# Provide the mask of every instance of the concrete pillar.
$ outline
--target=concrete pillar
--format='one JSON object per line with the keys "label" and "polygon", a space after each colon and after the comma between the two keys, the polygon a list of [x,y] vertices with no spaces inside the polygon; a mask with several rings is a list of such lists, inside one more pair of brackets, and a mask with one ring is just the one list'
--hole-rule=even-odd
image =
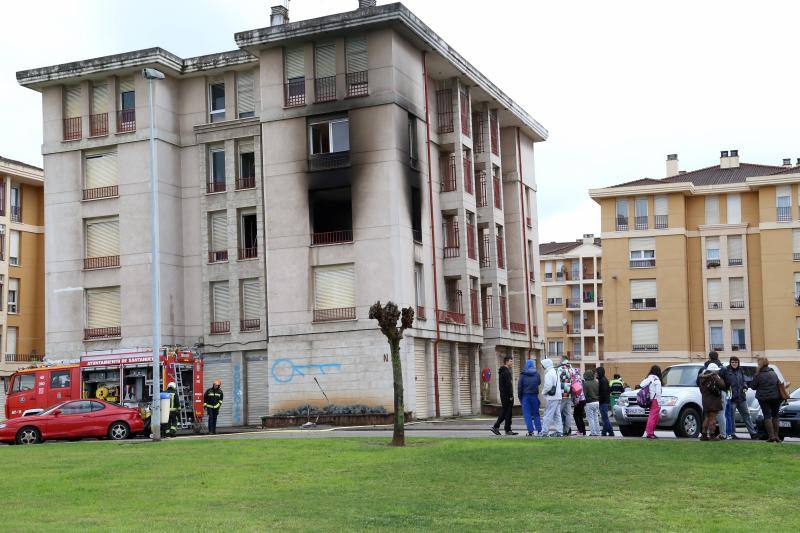
{"label": "concrete pillar", "polygon": [[246,380],[246,367],[243,353],[242,351],[231,352],[231,363],[232,385],[231,389],[232,395],[232,425],[239,426],[243,424],[245,419],[245,396],[244,392]]}

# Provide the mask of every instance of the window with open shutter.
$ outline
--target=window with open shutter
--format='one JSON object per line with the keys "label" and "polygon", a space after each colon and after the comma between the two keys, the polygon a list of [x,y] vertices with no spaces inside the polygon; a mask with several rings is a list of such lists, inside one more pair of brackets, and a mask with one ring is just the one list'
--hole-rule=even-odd
{"label": "window with open shutter", "polygon": [[358,36],[345,39],[346,61],[346,73],[352,73],[366,71],[368,68],[367,41],[366,36]]}
{"label": "window with open shutter", "polygon": [[244,320],[251,320],[260,318],[262,305],[261,304],[261,293],[259,280],[255,278],[253,279],[245,279],[241,281],[241,318]]}
{"label": "window with open shutter", "polygon": [[631,306],[634,309],[651,309],[656,307],[657,287],[655,279],[637,279],[630,280]]}
{"label": "window with open shutter", "polygon": [[324,78],[336,76],[336,50],[335,43],[323,43],[315,45],[315,78]]}
{"label": "window with open shutter", "polygon": [[706,240],[706,255],[708,263],[716,262],[717,266],[720,259],[720,241],[719,237],[707,237]]}
{"label": "window with open shutter", "polygon": [[64,86],[64,111],[63,118],[72,118],[81,116],[82,112],[81,105],[81,89],[80,85]]}
{"label": "window with open shutter", "polygon": [[226,322],[230,320],[230,308],[229,285],[228,281],[211,282],[211,304],[212,322]]}
{"label": "window with open shutter", "polygon": [[707,279],[707,293],[708,309],[721,309],[722,305],[722,284],[721,279],[717,278]]}
{"label": "window with open shutter", "polygon": [[105,152],[99,153],[86,154],[84,162],[84,189],[94,189],[118,185],[118,177],[117,152]]}
{"label": "window with open shutter", "polygon": [[711,196],[705,196],[705,224],[719,224],[719,197],[715,195]]}
{"label": "window with open shutter", "polygon": [[314,301],[315,309],[334,309],[355,307],[355,286],[354,265],[338,265],[317,267],[314,271]]}
{"label": "window with open shutter", "polygon": [[290,48],[285,48],[285,62],[284,66],[285,70],[285,81],[288,82],[305,79],[304,52],[304,48],[301,46]]}
{"label": "window with open shutter", "polygon": [[227,251],[227,215],[226,211],[217,211],[210,213],[209,218],[210,240],[210,251],[215,252]]}
{"label": "window with open shutter", "polygon": [[255,106],[255,71],[250,70],[246,71],[237,72],[236,77],[237,105],[238,118],[250,117],[254,116]]}
{"label": "window with open shutter", "polygon": [[727,224],[737,224],[741,223],[741,196],[738,194],[727,194]]}
{"label": "window with open shutter", "polygon": [[646,237],[644,238],[633,238],[629,239],[629,251],[655,251],[655,238],[651,237]]}
{"label": "window with open shutter", "polygon": [[85,226],[85,243],[86,247],[85,254],[85,258],[94,258],[115,256],[119,256],[119,220],[116,216],[106,218],[87,220]]}
{"label": "window with open shutter", "polygon": [[728,259],[730,266],[741,265],[743,261],[743,240],[741,235],[732,235],[727,237]]}
{"label": "window with open shutter", "polygon": [[746,349],[745,328],[745,320],[731,320],[731,337],[732,349],[737,350],[742,350]]}
{"label": "window with open shutter", "polygon": [[122,110],[131,109],[135,109],[135,84],[133,78],[124,78],[119,80],[119,92],[120,96],[119,107]]}
{"label": "window with open shutter", "polygon": [[92,84],[91,113],[94,114],[107,113],[110,108],[109,88],[106,82],[96,82]]}
{"label": "window with open shutter", "polygon": [[729,293],[731,305],[732,308],[743,308],[744,306],[745,293],[744,286],[744,281],[742,277],[729,278]]}
{"label": "window with open shutter", "polygon": [[658,350],[659,339],[658,330],[658,321],[633,321],[631,325],[632,347],[634,351],[654,351]]}
{"label": "window with open shutter", "polygon": [[721,321],[710,321],[709,324],[709,339],[711,344],[710,348],[716,350],[720,350],[724,349],[723,342],[723,329]]}
{"label": "window with open shutter", "polygon": [[8,313],[15,314],[19,312],[19,278],[9,278],[8,290],[7,299],[7,305]]}
{"label": "window with open shutter", "polygon": [[120,287],[110,287],[86,289],[86,328],[91,329],[117,327],[121,326],[121,314]]}

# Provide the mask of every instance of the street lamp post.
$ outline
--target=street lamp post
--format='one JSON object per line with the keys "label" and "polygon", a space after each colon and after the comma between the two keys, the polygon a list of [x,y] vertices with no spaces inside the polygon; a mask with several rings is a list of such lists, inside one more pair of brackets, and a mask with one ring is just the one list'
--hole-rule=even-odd
{"label": "street lamp post", "polygon": [[150,422],[153,441],[161,441],[160,412],[160,394],[161,390],[160,379],[161,323],[160,292],[159,220],[155,130],[155,114],[153,100],[153,80],[160,80],[165,78],[163,73],[155,69],[145,68],[142,72],[143,77],[148,80],[148,103],[150,122],[150,161],[151,201],[151,268],[152,338],[152,369],[153,373],[152,388],[153,407]]}

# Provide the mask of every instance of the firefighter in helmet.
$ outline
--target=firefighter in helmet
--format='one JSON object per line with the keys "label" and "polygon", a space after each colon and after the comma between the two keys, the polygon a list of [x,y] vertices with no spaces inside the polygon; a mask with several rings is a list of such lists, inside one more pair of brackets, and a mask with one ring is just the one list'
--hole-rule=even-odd
{"label": "firefighter in helmet", "polygon": [[170,395],[170,401],[169,424],[166,434],[169,436],[174,437],[177,433],[178,418],[180,406],[175,382],[170,382],[167,387],[167,391]]}
{"label": "firefighter in helmet", "polygon": [[209,434],[216,434],[216,427],[217,417],[223,401],[223,393],[221,389],[221,381],[218,379],[213,382],[212,387],[207,390],[204,395],[204,406],[206,409],[208,416],[208,426]]}

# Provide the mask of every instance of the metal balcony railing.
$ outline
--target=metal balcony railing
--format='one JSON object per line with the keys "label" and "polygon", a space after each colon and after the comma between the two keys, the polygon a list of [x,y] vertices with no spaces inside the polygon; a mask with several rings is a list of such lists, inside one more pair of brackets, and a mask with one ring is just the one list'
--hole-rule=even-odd
{"label": "metal balcony railing", "polygon": [[526,324],[524,323],[510,322],[510,329],[511,333],[520,334],[526,334]]}
{"label": "metal balcony railing", "polygon": [[476,112],[472,114],[473,140],[473,148],[476,153],[482,153],[485,151],[484,140],[486,124],[485,123],[485,114],[480,112]]}
{"label": "metal balcony railing", "polygon": [[776,207],[776,220],[779,222],[791,222],[791,207]]}
{"label": "metal balcony railing", "polygon": [[228,262],[228,250],[221,250],[219,251],[208,251],[208,262],[211,263]]}
{"label": "metal balcony railing", "polygon": [[21,210],[21,206],[17,205],[11,205],[10,210],[11,220],[12,222],[21,223],[22,221]]}
{"label": "metal balcony railing", "polygon": [[509,329],[508,328],[507,307],[507,298],[501,295],[499,298],[500,310],[501,328],[505,330]]}
{"label": "metal balcony railing", "polygon": [[731,300],[730,303],[730,308],[733,309],[743,309],[745,308],[745,304],[744,300]]}
{"label": "metal balcony railing", "polygon": [[305,78],[286,82],[284,85],[285,107],[305,105]]}
{"label": "metal balcony railing", "polygon": [[456,190],[457,186],[456,182],[455,161],[455,154],[451,153],[440,157],[441,190],[441,192],[451,192]]}
{"label": "metal balcony railing", "polygon": [[710,302],[709,300],[708,305],[708,309],[711,310],[720,310],[724,307],[723,306],[722,302]]}
{"label": "metal balcony railing", "polygon": [[256,331],[260,330],[260,319],[240,319],[240,332]]}
{"label": "metal balcony railing", "polygon": [[412,236],[413,240],[417,243],[422,243],[422,230],[420,229],[412,228]]}
{"label": "metal balcony railing", "polygon": [[470,195],[474,194],[473,188],[474,182],[474,178],[472,172],[472,163],[469,158],[465,157],[463,160],[464,186],[465,192]]}
{"label": "metal balcony railing", "polygon": [[656,299],[652,299],[648,298],[643,300],[634,300],[630,302],[630,310],[652,310],[657,308]]}
{"label": "metal balcony railing", "polygon": [[211,181],[207,183],[207,193],[209,194],[213,193],[226,192],[226,183],[223,181]]}
{"label": "metal balcony railing", "polygon": [[619,214],[616,218],[616,230],[619,231],[627,231],[628,229],[628,217],[626,216],[619,216]]}
{"label": "metal balcony railing", "polygon": [[575,308],[580,308],[581,303],[581,299],[577,299],[569,298],[571,299],[567,299],[566,307],[574,309]]}
{"label": "metal balcony railing", "polygon": [[136,131],[136,118],[135,109],[124,109],[117,112],[117,133],[126,133]]}
{"label": "metal balcony railing", "polygon": [[745,343],[732,343],[731,348],[732,351],[746,351],[747,347]]}
{"label": "metal balcony railing", "polygon": [[336,92],[336,76],[329,76],[331,77],[315,78],[315,100],[317,103],[324,102],[335,101],[337,97]]}
{"label": "metal balcony railing", "polygon": [[706,263],[706,267],[709,268],[715,268],[720,267],[722,261],[718,258],[707,258]]}
{"label": "metal balcony railing", "polygon": [[490,296],[486,295],[481,298],[481,306],[483,322],[483,328],[489,328],[493,327],[492,300]]}
{"label": "metal balcony railing", "polygon": [[635,229],[638,230],[647,230],[649,227],[648,221],[648,217],[646,216],[636,216],[635,219]]}
{"label": "metal balcony railing", "polygon": [[237,190],[252,189],[256,187],[256,183],[255,176],[248,177],[242,177],[236,178],[235,183],[235,189]]}
{"label": "metal balcony railing", "polygon": [[668,228],[668,215],[654,215],[654,225],[655,229],[664,229]]}
{"label": "metal balcony railing", "polygon": [[308,157],[308,165],[309,171],[314,171],[329,170],[339,168],[349,167],[351,163],[350,154],[350,150],[346,151],[334,152],[329,153],[313,154]]}
{"label": "metal balcony railing", "polygon": [[119,254],[114,256],[84,258],[83,270],[89,270],[120,267],[120,258]]}
{"label": "metal balcony railing", "polygon": [[423,306],[416,306],[416,318],[419,320],[426,320],[426,308]]}
{"label": "metal balcony railing", "polygon": [[120,325],[115,327],[93,328],[84,329],[84,340],[96,340],[116,338],[121,337],[121,329]]}
{"label": "metal balcony railing", "polygon": [[632,351],[637,352],[657,352],[659,348],[659,344],[632,344]]}
{"label": "metal balcony railing", "polygon": [[46,359],[44,354],[32,353],[23,354],[17,353],[6,353],[4,358],[5,362],[23,362],[27,363],[38,362],[42,362]]}
{"label": "metal balcony railing", "polygon": [[490,114],[490,133],[491,151],[493,155],[499,156],[499,134],[497,112],[493,110]]}
{"label": "metal balcony railing", "polygon": [[335,321],[346,320],[354,320],[356,317],[356,307],[345,307],[343,308],[315,309],[313,313],[313,322],[320,322]]}
{"label": "metal balcony railing", "polygon": [[478,171],[477,178],[477,187],[476,206],[480,208],[481,207],[486,207],[488,204],[488,199],[486,185],[486,172],[482,170]]}
{"label": "metal balcony railing", "polygon": [[361,71],[348,73],[346,75],[347,97],[367,96],[369,94],[368,77],[368,71]]}
{"label": "metal balcony railing", "polygon": [[450,133],[454,131],[452,92],[450,89],[444,89],[436,92],[437,114],[437,133],[441,134]]}
{"label": "metal balcony railing", "polygon": [[793,252],[793,261],[800,261],[800,253],[795,252],[794,254]]}
{"label": "metal balcony railing", "polygon": [[453,219],[452,221],[443,223],[444,244],[444,248],[443,250],[445,258],[451,258],[458,257],[460,252],[460,243],[458,221]]}
{"label": "metal balcony railing", "polygon": [[710,351],[724,351],[724,344],[720,343],[710,343]]}
{"label": "metal balcony railing", "polygon": [[741,258],[729,258],[728,261],[728,265],[731,266],[742,266],[743,264],[743,259]]}
{"label": "metal balcony railing", "polygon": [[258,257],[258,249],[256,245],[252,247],[238,248],[238,260],[243,260],[254,259]]}
{"label": "metal balcony railing", "polygon": [[314,246],[340,244],[353,242],[353,230],[336,230],[338,231],[320,232],[311,234],[311,245]]}
{"label": "metal balcony railing", "polygon": [[221,334],[230,332],[230,321],[215,321],[210,323],[210,334]]}
{"label": "metal balcony railing", "polygon": [[470,132],[470,115],[469,100],[468,96],[465,91],[461,90],[459,91],[460,101],[460,106],[461,128],[462,135],[469,137],[471,133]]}
{"label": "metal balcony railing", "polygon": [[107,136],[109,132],[108,121],[108,113],[97,113],[89,116],[90,132],[90,137]]}
{"label": "metal balcony railing", "polygon": [[438,316],[439,322],[461,325],[466,325],[465,314],[460,312],[454,311],[442,310],[438,310]]}
{"label": "metal balcony railing", "polygon": [[117,197],[119,196],[118,189],[118,185],[111,186],[107,186],[95,188],[87,189],[83,189],[83,200],[93,200],[97,199]]}
{"label": "metal balcony railing", "polygon": [[632,259],[629,264],[630,268],[652,268],[656,266],[656,262],[655,258],[649,258],[645,259]]}
{"label": "metal balcony railing", "polygon": [[77,140],[82,138],[82,117],[72,117],[63,119],[63,141]]}
{"label": "metal balcony railing", "polygon": [[481,268],[487,268],[491,265],[490,258],[490,236],[484,232],[479,255],[479,263]]}

